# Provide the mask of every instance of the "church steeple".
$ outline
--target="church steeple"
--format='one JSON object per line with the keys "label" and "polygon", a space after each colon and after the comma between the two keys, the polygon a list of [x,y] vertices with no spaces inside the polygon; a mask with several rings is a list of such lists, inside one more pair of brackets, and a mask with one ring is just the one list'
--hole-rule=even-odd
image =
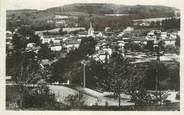
{"label": "church steeple", "polygon": [[91,21],[90,24],[90,28],[93,28],[92,25]]}
{"label": "church steeple", "polygon": [[92,23],[90,21],[90,28],[88,30],[88,36],[90,36],[94,37],[94,30],[92,26]]}

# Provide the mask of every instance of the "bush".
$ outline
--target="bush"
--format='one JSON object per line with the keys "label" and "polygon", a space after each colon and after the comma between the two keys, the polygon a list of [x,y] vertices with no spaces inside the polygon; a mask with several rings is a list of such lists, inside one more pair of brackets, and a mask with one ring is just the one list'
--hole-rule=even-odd
{"label": "bush", "polygon": [[180,94],[178,92],[176,95],[176,99],[179,100],[180,98]]}
{"label": "bush", "polygon": [[56,101],[55,100],[55,95],[50,93],[49,88],[46,86],[40,85],[42,86],[35,87],[37,88],[29,89],[29,88],[24,92],[23,97],[23,104],[22,102],[23,108],[36,107],[44,107],[49,105],[53,105]]}
{"label": "bush", "polygon": [[166,53],[174,53],[179,54],[179,48],[174,46],[168,46],[170,45],[166,46],[165,45],[165,49],[164,47]]}
{"label": "bush", "polygon": [[70,107],[77,107],[84,106],[84,105],[83,95],[81,94],[77,94],[75,95],[70,95],[65,98],[65,100],[68,104]]}

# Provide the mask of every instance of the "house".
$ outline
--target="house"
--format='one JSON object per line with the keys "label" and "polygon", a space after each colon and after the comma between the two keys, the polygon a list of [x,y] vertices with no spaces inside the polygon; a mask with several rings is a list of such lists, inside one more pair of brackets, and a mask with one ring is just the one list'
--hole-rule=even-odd
{"label": "house", "polygon": [[123,30],[124,34],[126,32],[131,32],[135,29],[132,27],[128,26],[127,28]]}
{"label": "house", "polygon": [[53,42],[55,38],[53,37],[55,36],[49,35],[43,35],[45,36],[41,36],[40,39],[41,39],[43,44],[48,43],[49,45],[52,40]]}
{"label": "house", "polygon": [[108,47],[106,48],[101,49],[106,53],[108,53],[108,55],[111,55],[112,53],[112,49]]}
{"label": "house", "polygon": [[146,36],[145,39],[149,41],[152,40],[150,41],[155,41],[156,40],[156,36]]}
{"label": "house", "polygon": [[64,45],[65,49],[66,47],[68,52],[73,49],[77,49],[80,45],[80,40],[74,39],[68,39],[70,40],[66,40]]}
{"label": "house", "polygon": [[133,20],[133,25],[138,26],[136,25],[143,26],[150,26],[151,22],[159,22],[160,26],[161,25],[163,20],[169,19],[173,17],[161,17],[159,18],[149,18],[139,19]]}
{"label": "house", "polygon": [[10,31],[6,31],[6,39],[12,39],[13,33]]}
{"label": "house", "polygon": [[38,52],[41,47],[40,46],[36,46],[36,44],[34,43],[28,43],[26,48],[26,52],[28,52],[32,51],[36,53],[38,53]]}
{"label": "house", "polygon": [[102,32],[100,32],[95,36],[99,37],[103,37],[103,36]]}
{"label": "house", "polygon": [[53,45],[60,44],[62,40],[63,41],[67,39],[69,38],[64,36],[58,35],[42,35],[44,36],[40,36],[40,40],[41,39],[43,44],[47,43]]}
{"label": "house", "polygon": [[143,22],[138,25],[140,26],[150,26],[150,23],[148,22]]}
{"label": "house", "polygon": [[104,54],[100,54],[98,57],[98,59],[104,63],[105,63],[106,58],[109,59],[109,55]]}
{"label": "house", "polygon": [[59,20],[64,19],[68,19],[69,17],[65,15],[55,15],[54,19]]}
{"label": "house", "polygon": [[105,63],[106,59],[109,60],[110,55],[105,51],[101,50],[100,51],[92,56],[94,60],[95,59],[96,61],[100,61],[104,63]]}
{"label": "house", "polygon": [[28,43],[27,46],[27,48],[31,48],[35,47],[35,43]]}
{"label": "house", "polygon": [[8,46],[12,46],[12,41],[13,37],[12,39],[13,33],[10,31],[6,31],[6,45]]}
{"label": "house", "polygon": [[60,26],[66,26],[67,25],[66,22],[68,18],[69,20],[69,16],[63,15],[55,15],[55,17],[53,19],[55,23],[55,24],[57,27]]}
{"label": "house", "polygon": [[55,23],[56,27],[63,26],[67,26],[66,21],[64,20],[57,20],[59,21],[55,21]]}
{"label": "house", "polygon": [[146,34],[148,35],[146,36],[154,36],[156,34],[154,32],[156,31],[152,30]]}
{"label": "house", "polygon": [[118,40],[120,41],[117,41],[119,47],[124,48],[125,42],[122,40]]}
{"label": "house", "polygon": [[61,51],[62,50],[62,46],[60,45],[55,45],[57,46],[53,46],[49,47],[51,48],[51,51]]}
{"label": "house", "polygon": [[[166,39],[167,37],[167,33],[166,32],[162,32],[159,30],[151,30],[153,31],[148,32],[146,37],[144,37],[148,40],[154,40],[154,41],[158,39],[158,38],[159,37],[159,39]],[[159,36],[156,35],[156,33],[160,33],[160,35]]]}
{"label": "house", "polygon": [[86,31],[80,31],[82,32],[78,32],[77,36],[78,34],[78,37],[88,37],[88,32]]}
{"label": "house", "polygon": [[126,33],[122,32],[116,36],[119,37],[124,37],[122,36]]}
{"label": "house", "polygon": [[6,45],[8,49],[13,49],[12,39],[14,38],[12,38],[13,34],[11,31],[6,31]]}
{"label": "house", "polygon": [[65,32],[69,33],[75,31],[83,31],[87,30],[83,27],[73,27],[71,28],[67,27],[69,28],[62,28],[62,31]]}
{"label": "house", "polygon": [[161,32],[161,37],[162,39],[166,39],[168,37],[168,33],[166,32]]}
{"label": "house", "polygon": [[176,40],[174,39],[165,39],[167,40],[163,40],[165,44],[165,46],[175,46],[175,44]]}
{"label": "house", "polygon": [[55,34],[53,35],[59,34],[60,28],[57,28],[49,30],[35,31],[35,35],[37,35],[41,37],[41,36],[49,34]]}
{"label": "house", "polygon": [[109,27],[105,27],[104,31],[107,32],[111,31],[111,28]]}

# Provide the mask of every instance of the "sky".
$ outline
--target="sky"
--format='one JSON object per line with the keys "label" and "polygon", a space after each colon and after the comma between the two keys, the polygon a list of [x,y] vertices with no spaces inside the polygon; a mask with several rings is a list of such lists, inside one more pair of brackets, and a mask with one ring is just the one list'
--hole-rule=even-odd
{"label": "sky", "polygon": [[53,7],[67,5],[65,4],[80,3],[112,3],[116,4],[131,5],[138,5],[136,4],[143,5],[161,5],[174,7],[179,9],[183,6],[180,5],[182,4],[181,1],[183,0],[5,0],[6,5],[6,9],[10,10],[21,9],[35,9],[42,10]]}

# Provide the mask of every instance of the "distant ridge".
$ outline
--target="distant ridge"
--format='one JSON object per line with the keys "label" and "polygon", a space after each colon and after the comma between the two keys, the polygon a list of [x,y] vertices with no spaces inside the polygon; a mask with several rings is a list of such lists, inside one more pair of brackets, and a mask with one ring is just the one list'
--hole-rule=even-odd
{"label": "distant ridge", "polygon": [[77,12],[94,13],[112,13],[116,12],[123,13],[130,13],[136,10],[141,11],[149,12],[150,11],[154,11],[165,12],[169,12],[175,10],[179,10],[177,9],[172,7],[157,5],[133,5],[135,6],[127,5],[120,5],[109,3],[108,4],[104,3],[73,3],[75,4],[70,4],[62,6],[54,7],[43,10],[29,9],[10,10],[7,10],[7,12],[26,12],[43,11],[54,11],[71,12]]}
{"label": "distant ridge", "polygon": [[[124,16],[125,17],[130,20],[140,19],[145,18],[158,18],[171,17],[175,16],[175,13],[177,9],[172,7],[155,5],[121,5],[113,4],[107,3],[109,4],[103,3],[76,3],[74,4],[70,4],[62,6],[54,7],[43,10],[29,9],[11,10],[7,10],[7,19],[8,27],[11,27],[13,23],[15,25],[23,23],[27,25],[31,25],[38,26],[41,24],[44,25],[47,21],[52,19],[56,15],[66,15],[71,16],[84,17],[86,21],[87,19],[85,18],[89,18],[91,15],[94,18],[100,17],[106,20],[106,16],[112,16],[111,18],[115,19],[114,15],[112,14],[120,14],[121,18]],[[116,20],[120,21],[116,16]],[[19,23],[15,22],[18,21]],[[109,14],[111,15],[106,15]]]}

